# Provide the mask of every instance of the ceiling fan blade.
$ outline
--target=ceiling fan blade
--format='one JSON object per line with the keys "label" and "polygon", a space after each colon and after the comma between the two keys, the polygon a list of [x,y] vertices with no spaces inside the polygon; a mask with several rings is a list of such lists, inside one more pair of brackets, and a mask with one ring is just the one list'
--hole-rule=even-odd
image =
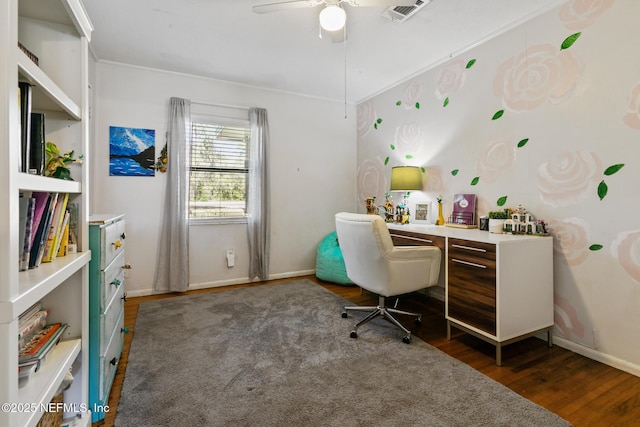
{"label": "ceiling fan blade", "polygon": [[406,6],[414,6],[417,0],[343,0],[347,3],[352,6],[381,6],[385,7]]}
{"label": "ceiling fan blade", "polygon": [[288,1],[266,4],[253,6],[252,9],[254,13],[260,13],[258,14],[274,12],[282,10],[298,8],[311,8],[317,6],[325,2],[322,0],[291,0],[293,1]]}

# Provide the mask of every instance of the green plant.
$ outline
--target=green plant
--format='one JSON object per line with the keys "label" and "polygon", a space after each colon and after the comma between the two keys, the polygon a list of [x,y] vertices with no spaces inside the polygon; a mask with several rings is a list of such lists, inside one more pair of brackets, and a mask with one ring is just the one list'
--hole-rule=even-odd
{"label": "green plant", "polygon": [[508,219],[509,217],[507,210],[502,210],[504,211],[492,211],[488,213],[489,220],[490,219]]}
{"label": "green plant", "polygon": [[63,154],[55,144],[51,142],[46,142],[45,146],[46,164],[45,175],[51,177],[68,180],[72,180],[68,163],[73,163],[82,164],[83,160],[83,156],[82,155],[75,159],[73,150]]}

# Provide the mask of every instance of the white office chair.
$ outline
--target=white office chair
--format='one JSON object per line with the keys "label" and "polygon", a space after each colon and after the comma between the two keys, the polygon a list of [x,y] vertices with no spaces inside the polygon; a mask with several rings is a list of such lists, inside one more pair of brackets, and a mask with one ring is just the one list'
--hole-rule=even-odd
{"label": "white office chair", "polygon": [[377,316],[381,316],[389,320],[404,331],[403,343],[411,343],[411,332],[391,314],[403,314],[415,317],[415,323],[418,327],[421,323],[421,315],[385,306],[385,298],[408,293],[436,285],[438,280],[441,257],[441,250],[434,246],[394,246],[389,232],[383,219],[377,215],[348,213],[344,212],[336,214],[335,218],[338,241],[345,263],[347,275],[355,284],[379,296],[379,305],[368,307],[345,307],[341,317],[347,318],[349,310],[360,311],[370,311],[370,314],[356,324],[350,334],[351,338],[358,338],[357,329]]}

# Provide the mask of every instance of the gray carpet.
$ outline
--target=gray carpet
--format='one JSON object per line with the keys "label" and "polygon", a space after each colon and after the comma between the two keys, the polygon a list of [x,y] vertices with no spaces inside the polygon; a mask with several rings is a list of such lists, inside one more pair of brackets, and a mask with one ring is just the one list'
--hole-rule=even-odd
{"label": "gray carpet", "polygon": [[357,339],[348,338],[354,319],[343,319],[340,315],[345,300],[307,280],[144,302],[140,306],[116,419],[116,427],[136,426],[485,426],[569,426],[564,420],[415,337],[409,345],[402,343],[400,331],[382,319],[377,319],[362,328]]}

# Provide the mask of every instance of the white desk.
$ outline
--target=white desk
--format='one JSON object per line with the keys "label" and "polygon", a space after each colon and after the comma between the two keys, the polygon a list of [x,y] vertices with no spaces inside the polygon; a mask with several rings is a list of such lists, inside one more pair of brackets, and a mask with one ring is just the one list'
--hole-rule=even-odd
{"label": "white desk", "polygon": [[486,341],[496,346],[496,363],[499,367],[502,362],[501,352],[502,346],[543,332],[547,332],[548,344],[552,346],[551,329],[554,323],[553,312],[553,238],[525,235],[496,234],[476,229],[465,229],[442,226],[415,224],[387,224],[395,245],[432,245],[440,247],[443,252],[444,284],[445,292],[445,315],[447,322],[447,337],[451,340],[451,326],[455,327]]}

